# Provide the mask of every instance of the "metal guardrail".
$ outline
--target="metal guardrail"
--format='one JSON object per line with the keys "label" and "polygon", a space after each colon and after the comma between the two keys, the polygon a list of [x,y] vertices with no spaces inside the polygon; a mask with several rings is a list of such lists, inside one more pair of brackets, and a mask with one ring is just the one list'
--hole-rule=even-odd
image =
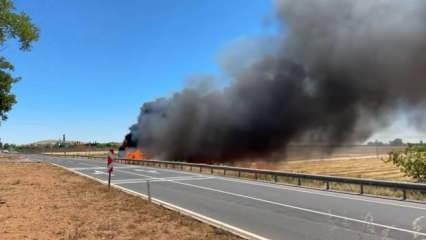
{"label": "metal guardrail", "polygon": [[[373,194],[365,192],[365,187],[377,187],[388,188],[401,191],[402,193],[401,200],[407,200],[407,193],[410,191],[426,194],[426,184],[418,183],[401,182],[345,177],[341,177],[322,175],[309,174],[289,172],[236,167],[217,165],[200,164],[171,161],[147,160],[135,160],[131,159],[117,158],[114,161],[119,163],[164,168],[169,168],[187,171],[214,174],[219,170],[221,171],[223,176],[243,178],[247,178],[247,174],[252,174],[252,178],[249,179],[268,181],[274,183],[287,183],[279,178],[290,178],[296,180],[296,184],[290,184],[305,187],[304,182],[306,180],[322,182],[324,187],[319,189],[330,191],[339,191],[331,188],[331,183],[359,185],[359,189],[358,194],[363,195],[387,196],[382,194]],[[69,155],[66,157],[79,157],[97,159],[103,159],[105,158],[76,155],[73,156]],[[425,201],[426,195],[422,201]],[[231,171],[235,174],[230,174]]]}

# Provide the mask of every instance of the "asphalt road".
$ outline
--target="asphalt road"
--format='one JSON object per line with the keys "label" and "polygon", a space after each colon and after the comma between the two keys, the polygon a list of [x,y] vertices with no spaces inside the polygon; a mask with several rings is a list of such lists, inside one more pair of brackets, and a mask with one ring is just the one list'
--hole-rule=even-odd
{"label": "asphalt road", "polygon": [[[112,184],[143,194],[147,193],[146,180],[150,180],[150,189],[152,197],[235,227],[267,239],[298,240],[386,240],[390,239],[407,240],[426,240],[426,205],[392,200],[321,191],[215,176],[172,170],[120,164],[116,164],[112,178]],[[95,160],[50,157],[40,156],[30,156],[41,160],[59,165],[82,174],[106,181],[108,176],[105,171],[105,161]]]}

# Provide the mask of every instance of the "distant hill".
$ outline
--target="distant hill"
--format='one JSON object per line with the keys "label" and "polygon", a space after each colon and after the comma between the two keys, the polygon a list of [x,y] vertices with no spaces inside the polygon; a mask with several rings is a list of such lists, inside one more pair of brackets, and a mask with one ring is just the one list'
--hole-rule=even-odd
{"label": "distant hill", "polygon": [[25,145],[53,145],[57,143],[59,141],[57,140],[40,140],[42,141],[38,141],[31,143]]}
{"label": "distant hill", "polygon": [[[41,146],[48,145],[54,145],[58,143],[58,140],[40,140],[42,141],[37,141],[32,143],[26,144],[25,145]],[[73,144],[77,143],[81,144],[85,144],[85,142],[77,141],[66,141],[67,144]]]}

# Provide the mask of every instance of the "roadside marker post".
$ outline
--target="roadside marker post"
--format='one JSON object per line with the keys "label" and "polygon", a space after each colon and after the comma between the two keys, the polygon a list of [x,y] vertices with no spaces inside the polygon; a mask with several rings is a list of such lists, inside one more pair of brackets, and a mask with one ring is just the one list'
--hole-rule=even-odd
{"label": "roadside marker post", "polygon": [[146,182],[147,184],[147,191],[148,201],[151,202],[151,195],[150,186],[150,182],[148,178]]}
{"label": "roadside marker post", "polygon": [[111,180],[111,175],[113,171],[113,166],[114,150],[112,149],[110,149],[107,159],[107,164],[108,180],[108,187],[110,190]]}

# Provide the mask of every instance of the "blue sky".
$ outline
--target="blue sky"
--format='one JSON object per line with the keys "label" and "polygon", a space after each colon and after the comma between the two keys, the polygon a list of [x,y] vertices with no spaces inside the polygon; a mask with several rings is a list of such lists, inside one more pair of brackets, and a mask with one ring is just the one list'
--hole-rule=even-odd
{"label": "blue sky", "polygon": [[[277,27],[270,21],[273,14],[273,0],[129,0],[125,1],[101,0],[40,0],[34,1],[14,0],[17,10],[27,12],[41,31],[40,40],[35,43],[31,52],[19,52],[16,42],[8,42],[2,52],[16,67],[15,75],[23,78],[12,90],[17,96],[18,103],[9,114],[9,120],[0,125],[0,136],[3,142],[20,144],[49,139],[58,139],[64,132],[68,139],[86,141],[121,141],[129,126],[135,122],[142,104],[158,97],[167,96],[183,87],[185,78],[192,75],[206,74],[222,76],[218,63],[221,55],[232,46],[239,46],[242,40],[253,39],[273,35]],[[371,139],[391,140],[395,137],[402,137],[410,141],[424,140],[425,133],[408,127],[408,123],[402,117],[390,128],[375,134]],[[255,51],[248,42],[239,54],[245,54],[246,48]]]}
{"label": "blue sky", "polygon": [[269,0],[220,0],[210,1],[188,0],[161,0],[149,1],[75,0],[71,1],[59,0],[39,0],[35,1],[15,0],[17,10],[26,12],[41,31],[40,40],[35,43],[31,52],[20,52],[14,42],[8,42],[2,52],[16,67],[15,75],[21,76],[22,80],[12,90],[17,96],[18,103],[9,114],[9,119],[0,126],[0,136],[4,142],[23,144],[46,139],[58,139],[64,132],[68,139],[87,141],[121,141],[129,126],[136,121],[140,106],[145,102],[162,96],[166,96],[182,88],[185,77],[196,74],[208,74],[219,75],[218,56],[228,45],[240,39],[249,38],[270,34],[272,26],[265,24],[265,19],[272,14],[273,1]]}

